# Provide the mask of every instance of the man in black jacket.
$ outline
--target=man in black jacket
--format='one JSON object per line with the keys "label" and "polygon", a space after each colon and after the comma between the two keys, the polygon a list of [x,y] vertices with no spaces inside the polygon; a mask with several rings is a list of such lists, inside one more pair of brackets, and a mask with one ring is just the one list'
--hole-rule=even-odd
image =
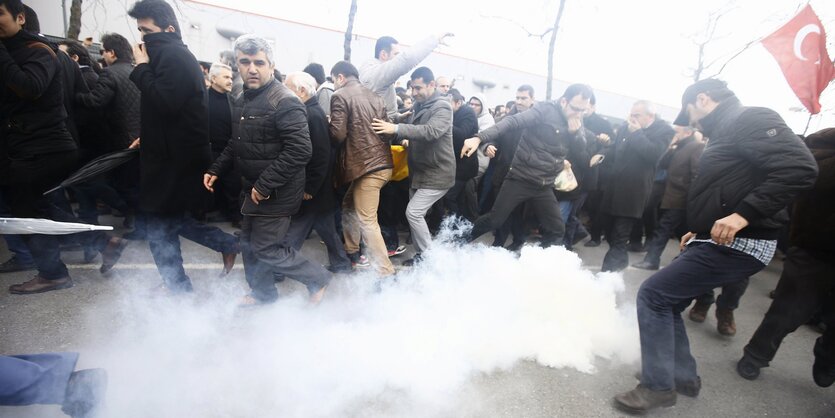
{"label": "man in black jacket", "polygon": [[241,301],[241,307],[273,302],[279,297],[274,282],[274,272],[291,277],[305,284],[309,290],[311,303],[319,303],[330,279],[330,273],[317,263],[312,262],[285,242],[291,222],[291,218],[299,209],[305,193],[305,168],[312,154],[312,149],[305,107],[293,93],[274,77],[274,61],[271,46],[262,38],[252,35],[243,35],[237,39],[234,47],[238,67],[246,86],[233,128],[233,138],[224,151],[204,176],[204,186],[211,191],[216,180],[233,164],[241,174],[244,193],[241,246],[247,280],[253,292]]}
{"label": "man in black jacket", "polygon": [[[58,57],[64,53],[41,36],[22,30],[25,23],[24,5],[18,0],[1,0],[0,5],[0,86],[0,159],[0,183],[3,197],[9,205],[13,216],[24,218],[50,218],[57,221],[78,222],[74,215],[58,207],[50,196],[43,196],[43,192],[60,183],[74,169],[78,155],[77,146],[66,126],[67,114],[64,106],[61,74],[63,69]],[[22,236],[37,265],[38,273],[32,280],[9,287],[10,293],[21,294],[38,293],[72,287],[74,283],[60,257],[58,240],[53,236],[34,234]],[[101,252],[103,261],[100,271],[104,274],[113,267],[125,246],[125,242],[99,231],[79,235],[86,244]]]}
{"label": "man in black jacket", "polygon": [[[794,211],[790,230],[791,244],[775,294],[774,300],[758,328],[744,349],[744,355],[738,363],[737,370],[740,375],[749,380],[757,379],[762,367],[767,367],[776,354],[784,338],[803,324],[807,323],[817,311],[826,306],[835,307],[835,242],[832,237],[835,232],[835,128],[829,128],[808,136],[806,141],[819,166],[819,175],[814,187],[800,196],[793,204]],[[825,333],[818,338],[814,346],[813,380],[821,387],[831,386],[835,380],[835,316],[828,315]]]}
{"label": "man in black jacket", "polygon": [[[147,214],[147,231],[150,249],[165,284],[158,289],[163,293],[192,291],[192,284],[183,267],[179,239],[180,235],[221,253],[224,264],[223,275],[232,269],[238,251],[236,238],[218,229],[199,223],[188,212],[202,212],[209,196],[202,186],[202,175],[211,162],[206,92],[201,67],[182,41],[176,17],[171,6],[161,0],[141,0],[134,4],[128,15],[136,19],[144,42],[134,48],[136,66],[129,77],[141,92],[140,209]],[[139,146],[138,138],[132,146]]]}
{"label": "man in black jacket", "polygon": [[620,271],[628,266],[628,254],[626,244],[633,226],[641,218],[650,195],[657,163],[675,134],[671,126],[656,116],[653,104],[642,100],[634,103],[624,127],[619,130],[617,137],[604,152],[606,167],[610,182],[603,195],[603,212],[611,217],[611,224],[607,238],[610,247],[603,260],[602,271]]}
{"label": "man in black jacket", "polygon": [[[208,105],[209,117],[209,135],[213,159],[217,159],[226,147],[232,136],[232,111],[233,103],[232,91],[234,83],[234,72],[228,65],[220,63],[213,63],[209,71]],[[218,216],[209,218],[208,222],[231,222],[233,226],[240,227],[241,216],[240,212],[241,202],[240,195],[241,189],[239,173],[232,171],[221,179],[215,187],[214,209],[219,212]]]}
{"label": "man in black jacket", "polygon": [[456,160],[456,169],[455,184],[447,193],[444,198],[445,205],[450,214],[462,216],[472,222],[478,217],[476,191],[474,179],[478,170],[478,162],[477,157],[467,156],[462,156],[461,151],[465,140],[474,136],[478,131],[478,121],[474,111],[471,107],[465,104],[465,97],[455,88],[448,90],[448,94],[451,99],[453,110],[453,149]]}
{"label": "man in black jacket", "polygon": [[287,245],[299,251],[311,230],[315,230],[326,246],[330,265],[330,270],[334,272],[350,272],[352,267],[336,228],[334,214],[338,207],[332,177],[336,154],[336,148],[332,147],[328,130],[328,120],[318,99],[316,83],[316,79],[305,71],[287,74],[285,85],[305,104],[312,148],[312,156],[305,169],[305,183],[303,199],[300,211],[293,215],[286,237]]}
{"label": "man in black jacket", "polygon": [[491,211],[477,219],[467,239],[471,242],[487,232],[499,228],[518,205],[526,201],[530,204],[544,229],[542,246],[563,245],[564,225],[553,189],[556,177],[563,170],[565,158],[572,143],[581,140],[577,136],[582,126],[582,116],[587,111],[592,91],[590,87],[582,84],[575,84],[568,87],[560,100],[539,103],[528,111],[504,118],[501,122],[481,132],[475,137],[466,140],[461,155],[472,155],[479,147],[482,141],[486,144],[483,148],[486,156],[494,158],[498,149],[495,145],[497,137],[513,130],[523,128],[523,133],[508,174]]}
{"label": "man in black jacket", "polygon": [[814,184],[818,169],[809,150],[774,111],[763,108],[743,107],[724,81],[707,78],[692,85],[683,93],[681,112],[674,123],[680,126],[691,125],[698,128],[710,139],[700,159],[697,177],[691,184],[687,200],[688,233],[681,240],[682,253],[671,264],[652,276],[643,283],[637,295],[637,312],[640,334],[642,361],[641,383],[634,390],[616,395],[615,405],[630,412],[642,412],[662,406],[673,406],[676,402],[676,392],[695,397],[702,387],[691,352],[681,313],[695,297],[710,289],[741,281],[763,269],[771,261],[782,225],[787,219],[786,206],[801,192]]}

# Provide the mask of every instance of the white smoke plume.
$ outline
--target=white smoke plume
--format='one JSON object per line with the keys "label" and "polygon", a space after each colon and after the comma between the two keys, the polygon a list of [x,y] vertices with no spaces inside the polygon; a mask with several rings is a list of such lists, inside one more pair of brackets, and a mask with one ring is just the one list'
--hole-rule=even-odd
{"label": "white smoke plume", "polygon": [[625,286],[618,274],[594,274],[584,269],[578,256],[561,248],[525,247],[518,258],[505,250],[476,245],[459,247],[438,243],[425,254],[425,262],[380,285],[370,274],[334,278],[321,306],[308,306],[306,290],[300,286],[283,293],[277,304],[241,310],[234,305],[246,291],[244,282],[195,281],[199,291],[195,296],[149,299],[142,290],[128,289],[119,300],[121,318],[99,318],[91,311],[91,320],[107,329],[108,340],[96,342],[96,348],[83,352],[108,371],[111,378],[103,417],[319,417],[367,415],[368,405],[388,404],[379,416],[429,416],[441,414],[464,383],[477,374],[509,369],[520,360],[531,360],[548,367],[569,368],[593,374],[597,358],[623,363],[635,362],[640,355],[634,305],[618,306],[617,298]]}

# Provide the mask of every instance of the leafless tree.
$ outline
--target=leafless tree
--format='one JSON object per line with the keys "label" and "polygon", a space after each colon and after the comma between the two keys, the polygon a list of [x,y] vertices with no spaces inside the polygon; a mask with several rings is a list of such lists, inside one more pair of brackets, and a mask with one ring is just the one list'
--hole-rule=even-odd
{"label": "leafless tree", "polygon": [[66,35],[67,38],[77,40],[80,32],[81,27],[82,5],[82,0],[71,0],[69,24]]}
{"label": "leafless tree", "polygon": [[546,100],[551,100],[552,96],[553,84],[554,53],[559,24],[564,10],[565,0],[560,0],[559,7],[553,27],[551,29],[551,36],[548,53],[546,92]]}
{"label": "leafless tree", "polygon": [[352,35],[354,20],[357,9],[357,0],[351,0],[351,6],[349,12],[349,16],[347,29],[345,33],[344,44],[344,60],[350,61],[351,57],[351,44],[353,33]]}

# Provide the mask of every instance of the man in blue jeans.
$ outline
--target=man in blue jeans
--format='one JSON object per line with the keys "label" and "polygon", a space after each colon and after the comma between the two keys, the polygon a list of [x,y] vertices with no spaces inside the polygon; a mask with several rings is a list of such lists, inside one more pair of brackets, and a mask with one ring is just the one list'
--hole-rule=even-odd
{"label": "man in blue jeans", "polygon": [[696,179],[692,182],[687,201],[688,232],[681,240],[682,253],[671,264],[652,276],[643,283],[637,295],[637,311],[640,334],[642,363],[641,383],[633,390],[615,396],[615,406],[630,413],[641,413],[655,408],[675,406],[677,393],[697,397],[701,385],[681,314],[694,298],[711,289],[739,282],[763,269],[772,259],[782,224],[788,219],[786,207],[797,194],[813,185],[817,175],[817,166],[808,149],[775,112],[769,109],[744,107],[723,81],[707,78],[692,85],[684,91],[681,112],[674,123],[680,126],[691,125],[703,132],[710,140],[701,158]]}

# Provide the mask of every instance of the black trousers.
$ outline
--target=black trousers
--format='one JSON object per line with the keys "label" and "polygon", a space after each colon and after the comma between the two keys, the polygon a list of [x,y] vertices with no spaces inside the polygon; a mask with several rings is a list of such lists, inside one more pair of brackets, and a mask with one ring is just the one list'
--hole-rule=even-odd
{"label": "black trousers", "polygon": [[656,266],[660,265],[660,259],[663,252],[672,235],[686,220],[686,211],[683,209],[667,209],[662,212],[660,220],[653,236],[646,243],[647,254],[645,256],[644,261],[648,262]]}
{"label": "black trousers", "polygon": [[[40,155],[25,159],[12,160],[0,174],[7,185],[3,190],[3,195],[9,206],[13,216],[23,218],[44,218],[62,222],[82,222],[70,211],[68,212],[65,206],[57,204],[55,194],[64,193],[63,189],[46,196],[42,193],[57,185],[67,177],[75,168],[77,160],[77,151],[68,152]],[[68,276],[67,268],[60,259],[59,238],[53,235],[30,234],[20,236],[30,251],[37,267],[39,276],[48,280],[60,279]],[[102,231],[90,231],[74,235],[87,247],[103,251],[110,237]]]}
{"label": "black trousers", "polygon": [[292,216],[289,228],[285,238],[286,241],[284,245],[300,251],[308,236],[314,229],[326,246],[330,265],[332,271],[350,271],[352,267],[344,249],[344,245],[336,231],[333,212],[319,213],[308,210],[307,212]]}
{"label": "black trousers", "polygon": [[602,265],[602,271],[619,271],[625,269],[628,265],[629,259],[626,245],[633,227],[639,220],[638,218],[620,217],[612,217],[611,227],[607,235],[607,241],[609,245],[609,249],[605,255]]}
{"label": "black trousers", "polygon": [[450,215],[456,215],[464,218],[473,223],[478,216],[476,189],[475,179],[469,179],[467,180],[456,180],[454,185],[447,193],[442,200],[443,204]]}
{"label": "black trousers", "polygon": [[711,290],[696,298],[697,303],[704,305],[712,305],[715,301],[717,309],[726,310],[734,310],[738,307],[739,302],[746,291],[749,283],[749,278],[747,278],[735,283],[722,286],[722,292],[718,297],[714,297],[714,291]]}
{"label": "black trousers", "polygon": [[[767,366],[776,354],[784,338],[811,319],[820,308],[832,309],[835,304],[835,263],[831,260],[825,260],[814,256],[805,250],[797,247],[791,247],[788,251],[782,274],[778,283],[773,302],[759,326],[744,349],[746,355],[763,367]],[[818,340],[815,350],[816,357],[823,359],[825,364],[835,365],[835,317],[829,314],[826,320],[827,330]]]}
{"label": "black trousers", "polygon": [[331,277],[329,272],[322,266],[309,260],[294,249],[286,245],[285,238],[290,225],[290,217],[245,216],[242,220],[241,237],[241,251],[243,259],[246,279],[252,291],[252,296],[262,302],[273,302],[279,297],[275,284],[274,273],[279,273],[303,283],[311,293],[315,293],[323,287],[327,285]]}
{"label": "black trousers", "polygon": [[186,274],[184,270],[179,238],[181,236],[215,251],[223,253],[238,253],[238,240],[234,235],[228,234],[216,227],[204,224],[185,214],[161,216],[149,214],[147,218],[147,236],[151,252],[160,274],[167,287],[173,291],[191,291],[192,287],[190,279]]}
{"label": "black trousers", "polygon": [[[215,186],[214,201],[214,208],[231,221],[239,221],[242,217],[241,212],[241,177],[237,169],[233,168],[223,176],[219,177]],[[214,161],[219,157],[220,153],[213,152]]]}
{"label": "black trousers", "polygon": [[516,207],[523,203],[527,203],[536,216],[543,228],[543,246],[556,245],[562,245],[565,228],[560,212],[559,205],[553,191],[552,185],[535,185],[528,182],[511,178],[505,180],[490,212],[477,219],[470,234],[469,241],[473,241],[485,233],[500,228]]}
{"label": "black trousers", "polygon": [[658,215],[659,209],[665,188],[665,182],[654,182],[645,208],[641,219],[636,223],[631,232],[629,242],[641,245],[644,234],[647,240],[654,236],[654,232],[658,221]]}

